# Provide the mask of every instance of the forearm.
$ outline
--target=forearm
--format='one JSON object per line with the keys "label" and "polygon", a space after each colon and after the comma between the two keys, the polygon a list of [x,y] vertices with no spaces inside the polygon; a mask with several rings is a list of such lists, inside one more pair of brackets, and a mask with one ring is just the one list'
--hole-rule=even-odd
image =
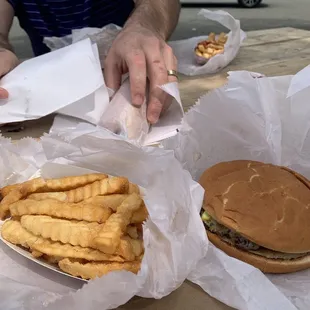
{"label": "forearm", "polygon": [[125,26],[136,25],[134,24],[140,25],[153,30],[157,32],[163,39],[167,40],[170,36],[174,30],[178,22],[180,11],[180,0],[136,0],[136,7],[133,13],[128,20]]}

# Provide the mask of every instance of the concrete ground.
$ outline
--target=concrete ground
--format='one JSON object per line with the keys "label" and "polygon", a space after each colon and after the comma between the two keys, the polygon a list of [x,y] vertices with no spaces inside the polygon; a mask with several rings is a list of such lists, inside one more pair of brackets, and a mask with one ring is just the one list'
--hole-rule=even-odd
{"label": "concrete ground", "polygon": [[[241,26],[245,31],[283,27],[293,27],[303,29],[310,30],[310,0],[264,0],[260,7],[253,9],[244,9],[239,7],[236,0],[225,1],[217,0],[204,4],[197,4],[196,6],[183,4],[182,11],[179,24],[171,39],[181,39],[206,34],[212,31],[219,32],[225,29],[212,22],[204,20],[203,18],[197,18],[197,12],[203,7],[212,10],[225,10],[241,21]],[[17,22],[15,22],[11,32],[11,40],[19,57],[24,58],[31,57],[32,53],[29,41],[24,32],[19,27]]]}

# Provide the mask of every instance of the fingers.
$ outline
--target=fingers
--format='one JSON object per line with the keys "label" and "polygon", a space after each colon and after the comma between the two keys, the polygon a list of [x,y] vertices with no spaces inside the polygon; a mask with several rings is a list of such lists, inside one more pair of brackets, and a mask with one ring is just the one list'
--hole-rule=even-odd
{"label": "fingers", "polygon": [[[166,48],[163,49],[163,55],[167,70],[173,70],[177,71],[178,66],[177,61],[177,59],[174,54],[173,51],[170,46],[167,45]],[[173,99],[170,95],[167,95],[166,101],[164,103],[163,108],[161,112],[161,114],[164,114],[166,110],[167,111],[171,104]],[[173,76],[169,75],[168,77],[168,81],[169,83],[173,82],[177,82],[178,80],[176,76]]]}
{"label": "fingers", "polygon": [[[18,61],[19,62],[16,56],[10,51],[4,49],[0,49],[0,78],[2,77],[9,72],[18,65]],[[0,87],[0,99],[6,99],[10,96],[9,95],[8,91]]]}
{"label": "fingers", "polygon": [[162,51],[162,49],[158,43],[157,49],[153,46],[146,46],[144,49],[147,61],[148,76],[150,83],[150,89],[147,116],[148,121],[152,124],[154,124],[158,122],[164,103],[167,97],[166,93],[158,87],[168,82],[168,75],[166,66]]}
{"label": "fingers", "polygon": [[109,56],[105,59],[104,68],[104,79],[107,87],[115,91],[120,88],[122,77],[122,72],[114,56]]}
{"label": "fingers", "polygon": [[[130,53],[126,54],[123,59],[129,72],[130,83],[132,100],[133,105],[138,106],[138,107],[142,105],[145,99],[146,85],[146,81],[147,77],[146,72],[146,63],[145,56],[142,49],[135,49],[130,51]],[[127,70],[123,70],[120,65],[121,58],[117,56],[117,55],[113,49],[111,49],[105,61],[104,68],[104,75],[106,86],[111,89],[115,91],[120,87],[122,80],[122,73]]]}
{"label": "fingers", "polygon": [[150,82],[150,96],[147,116],[150,123],[153,124],[157,123],[161,114],[166,111],[172,102],[172,98],[165,92],[158,87],[169,82],[176,82],[177,78],[173,76],[168,76],[168,70],[177,70],[177,60],[173,53],[171,47],[165,44],[158,51],[153,48],[152,53],[146,49],[145,51],[147,56],[148,66],[148,74]]}
{"label": "fingers", "polygon": [[147,118],[151,124],[157,123],[162,112],[168,107],[171,102],[170,96],[158,87],[169,82],[175,82],[178,78],[171,76],[168,77],[168,70],[177,70],[177,66],[176,59],[171,48],[163,41],[155,36],[152,32],[145,28],[142,33],[140,29],[128,29],[121,32],[114,42],[105,61],[104,68],[104,74],[106,85],[109,88],[116,90],[120,87],[123,73],[129,72],[132,102],[133,105],[139,107],[144,103],[145,99],[147,79],[149,79],[150,88],[148,101]]}
{"label": "fingers", "polygon": [[146,90],[146,82],[147,78],[146,69],[146,61],[145,56],[142,50],[134,50],[127,56],[126,60],[128,68],[129,74],[131,91],[132,101],[133,105],[139,107],[144,103]]}
{"label": "fingers", "polygon": [[[163,50],[163,55],[167,70],[173,70],[177,71],[178,67],[178,64],[177,59],[174,54],[172,49],[170,46],[166,46]],[[178,81],[177,77],[173,76],[169,76],[168,79],[169,82],[176,82]]]}
{"label": "fingers", "polygon": [[[6,66],[6,64],[5,64],[0,61],[0,79],[7,73]],[[9,95],[7,91],[7,90],[4,89],[0,87],[0,100],[3,99],[7,99]],[[1,54],[0,52],[0,56],[1,58]]]}

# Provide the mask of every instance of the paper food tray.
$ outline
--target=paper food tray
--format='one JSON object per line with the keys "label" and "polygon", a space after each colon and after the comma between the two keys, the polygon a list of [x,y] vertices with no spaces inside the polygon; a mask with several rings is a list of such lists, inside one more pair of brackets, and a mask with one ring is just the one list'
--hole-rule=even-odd
{"label": "paper food tray", "polygon": [[[1,241],[14,251],[18,253],[24,257],[42,266],[61,274],[65,276],[79,280],[84,282],[88,282],[88,281],[78,277],[76,277],[64,272],[59,268],[55,265],[50,264],[46,262],[43,260],[36,258],[33,257],[30,252],[20,247],[10,243],[2,238],[1,233],[0,236]],[[2,228],[3,223],[4,225],[4,221],[0,221],[0,231]]]}
{"label": "paper food tray", "polygon": [[[69,165],[65,165],[53,163],[47,163],[29,179],[33,179],[41,176],[48,178],[56,178],[72,176],[76,176],[84,174],[98,173],[97,171]],[[83,282],[87,283],[89,281],[78,277],[73,276],[63,271],[55,265],[48,263],[41,259],[35,258],[32,256],[30,252],[3,239],[0,233],[0,240],[10,248],[24,257],[40,265],[56,272],[65,276],[76,279]],[[145,189],[139,186],[141,195],[142,197]],[[0,232],[3,225],[6,221],[0,221]]]}

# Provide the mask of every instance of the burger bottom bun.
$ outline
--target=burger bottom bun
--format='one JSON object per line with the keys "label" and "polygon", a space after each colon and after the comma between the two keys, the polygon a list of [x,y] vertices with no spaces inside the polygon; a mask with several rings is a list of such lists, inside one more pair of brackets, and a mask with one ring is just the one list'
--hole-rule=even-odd
{"label": "burger bottom bun", "polygon": [[247,252],[239,249],[230,245],[224,241],[217,235],[207,231],[208,238],[216,247],[220,249],[228,255],[235,258],[247,263],[259,269],[265,273],[278,274],[291,273],[304,270],[310,268],[310,255],[298,259],[288,260],[274,259],[270,259]]}

